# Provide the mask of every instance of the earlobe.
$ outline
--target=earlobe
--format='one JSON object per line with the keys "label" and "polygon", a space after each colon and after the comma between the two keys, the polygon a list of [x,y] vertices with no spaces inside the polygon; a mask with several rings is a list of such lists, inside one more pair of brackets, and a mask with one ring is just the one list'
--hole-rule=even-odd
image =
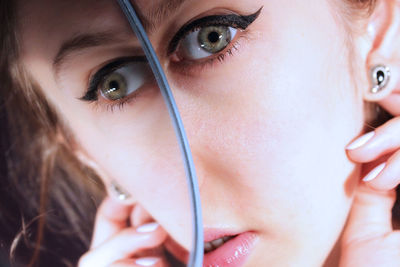
{"label": "earlobe", "polygon": [[124,204],[129,205],[133,205],[135,202],[131,194],[128,192],[121,186],[115,181],[111,181],[106,187],[107,187],[108,194],[113,198]]}
{"label": "earlobe", "polygon": [[107,176],[101,169],[98,164],[94,161],[88,156],[78,149],[75,153],[76,157],[84,164],[92,169],[99,175],[105,186],[109,196],[123,204],[132,205],[136,202],[130,193],[128,192],[120,185],[114,180]]}
{"label": "earlobe", "polygon": [[[382,0],[378,2],[376,7],[368,22],[367,29],[368,37],[371,38],[371,45],[366,60],[366,74],[368,78],[369,84],[363,91],[364,100],[370,102],[376,102],[389,112],[393,114],[399,112],[400,114],[400,101],[400,78],[399,72],[400,70],[400,0]],[[397,105],[392,102],[396,99]],[[395,111],[393,106],[396,106]]]}
{"label": "earlobe", "polygon": [[103,175],[102,174],[98,165],[95,161],[94,161],[88,156],[83,152],[81,150],[77,150],[75,151],[74,152],[75,156],[79,159],[79,161],[88,167],[92,169],[98,173],[99,175]]}

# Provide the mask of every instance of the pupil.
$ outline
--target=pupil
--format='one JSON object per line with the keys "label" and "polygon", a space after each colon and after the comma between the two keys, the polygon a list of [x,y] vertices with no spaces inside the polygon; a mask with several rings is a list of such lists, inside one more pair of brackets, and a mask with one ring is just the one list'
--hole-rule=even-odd
{"label": "pupil", "polygon": [[384,76],[385,76],[383,72],[381,71],[380,70],[377,74],[379,84],[383,82],[384,80]]}
{"label": "pupil", "polygon": [[211,32],[208,36],[208,40],[212,43],[214,43],[218,42],[220,38],[220,34],[214,31],[215,32]]}
{"label": "pupil", "polygon": [[109,86],[111,91],[114,91],[119,89],[119,85],[117,81],[113,80],[114,81],[110,81]]}

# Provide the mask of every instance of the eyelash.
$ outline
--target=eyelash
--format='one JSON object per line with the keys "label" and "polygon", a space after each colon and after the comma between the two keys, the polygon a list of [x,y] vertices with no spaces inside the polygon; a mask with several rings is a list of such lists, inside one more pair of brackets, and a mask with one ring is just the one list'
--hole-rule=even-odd
{"label": "eyelash", "polygon": [[[180,29],[170,41],[167,51],[167,56],[171,58],[178,48],[182,40],[189,34],[204,27],[211,26],[225,26],[235,28],[239,30],[238,33],[225,49],[215,54],[200,60],[185,60],[172,63],[171,67],[180,72],[186,74],[196,69],[196,72],[200,71],[209,66],[213,66],[216,61],[223,62],[227,56],[232,56],[234,51],[238,50],[240,44],[239,40],[246,37],[247,27],[253,23],[258,17],[263,7],[262,7],[256,12],[248,16],[243,16],[231,14],[227,15],[214,15],[201,18],[187,24]],[[130,57],[117,59],[108,64],[95,73],[89,80],[88,89],[84,96],[83,96],[78,99],[85,101],[90,102],[95,104],[96,108],[103,105],[98,99],[99,95],[99,91],[98,89],[102,81],[103,81],[112,73],[130,62],[134,62],[134,60],[146,60],[145,56],[139,57]],[[123,109],[126,104],[128,104],[138,96],[138,94],[134,94],[135,96],[129,96],[116,100],[104,104],[107,111],[113,112],[116,108]]]}
{"label": "eyelash", "polygon": [[232,56],[235,50],[237,52],[241,39],[247,39],[247,28],[257,19],[263,8],[262,7],[252,14],[247,16],[236,15],[232,14],[219,16],[217,15],[205,17],[199,19],[184,26],[172,39],[169,46],[167,55],[171,56],[179,47],[181,41],[189,34],[204,27],[211,26],[225,26],[234,28],[240,30],[225,49],[220,52],[206,58],[198,60],[187,60],[176,62],[172,62],[170,66],[177,72],[187,76],[195,73],[199,73],[208,67],[213,67],[215,63],[223,63],[227,56]]}
{"label": "eyelash", "polygon": [[[118,110],[123,110],[126,104],[127,105],[129,104],[136,99],[133,98],[131,97],[127,97],[108,103],[105,104],[105,111],[113,113],[117,107]],[[99,102],[97,100],[95,103],[94,101],[95,107],[96,108],[97,108],[101,107]]]}
{"label": "eyelash", "polygon": [[239,50],[239,47],[242,45],[241,40],[243,39],[248,40],[247,33],[244,29],[240,34],[241,35],[234,38],[237,40],[234,40],[222,51],[212,56],[205,58],[201,60],[189,60],[177,62],[173,62],[170,66],[174,71],[179,73],[184,76],[190,76],[194,75],[203,71],[207,68],[215,67],[215,64],[220,63],[224,63],[227,57],[233,56],[235,52]]}
{"label": "eyelash", "polygon": [[[96,109],[104,105],[98,100],[99,94],[99,87],[102,82],[112,73],[118,69],[123,67],[131,62],[147,62],[146,56],[136,56],[132,57],[127,57],[114,59],[103,67],[93,75],[89,79],[86,94],[78,99],[84,101],[94,104],[94,108]],[[109,103],[104,103],[105,109],[112,112],[118,107],[121,111],[124,106],[134,100],[134,97],[127,97],[114,101],[106,101]]]}

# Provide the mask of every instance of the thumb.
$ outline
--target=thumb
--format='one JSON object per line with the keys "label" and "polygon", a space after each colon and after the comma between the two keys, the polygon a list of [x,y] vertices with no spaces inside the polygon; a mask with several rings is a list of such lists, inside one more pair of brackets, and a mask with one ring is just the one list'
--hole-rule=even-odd
{"label": "thumb", "polygon": [[343,237],[343,246],[376,238],[376,237],[383,236],[393,231],[392,222],[392,208],[396,199],[396,195],[395,190],[385,191],[377,191],[369,187],[362,183],[357,190],[354,201]]}

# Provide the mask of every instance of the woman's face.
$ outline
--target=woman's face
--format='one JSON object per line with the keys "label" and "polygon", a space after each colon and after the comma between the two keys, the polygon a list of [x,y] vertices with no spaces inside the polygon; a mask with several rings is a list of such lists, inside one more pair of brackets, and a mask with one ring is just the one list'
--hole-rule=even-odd
{"label": "woman's face", "polygon": [[[359,171],[346,157],[345,145],[361,131],[364,119],[362,99],[351,76],[348,36],[339,13],[339,2],[317,0],[256,0],[252,1],[230,0],[187,1],[163,7],[172,12],[155,23],[150,36],[167,75],[182,116],[195,161],[200,187],[205,231],[222,230],[232,233],[254,232],[256,239],[246,266],[317,266],[323,263],[341,233],[350,206],[352,193]],[[168,120],[160,94],[150,89],[122,106],[106,99],[106,90],[91,102],[78,99],[86,94],[88,78],[116,58],[136,56],[141,53],[135,38],[115,1],[58,1],[37,0],[21,2],[22,61],[73,133],[82,152],[95,163],[106,184],[112,179],[127,190],[180,244],[187,246],[178,223],[185,214],[159,208],[185,198],[178,190],[182,185],[172,179],[181,167],[169,154],[179,150],[172,143],[172,131],[168,125],[159,122]],[[229,41],[225,43],[214,40],[222,49],[209,50],[209,54],[200,53],[196,42],[184,35],[176,50],[169,53],[170,41],[179,30],[190,21],[211,15],[252,15],[262,7],[260,14],[246,29],[232,30],[238,25],[231,22],[231,28],[217,27]],[[79,34],[90,34],[104,32],[97,40],[89,40],[54,65],[53,61],[63,43]],[[167,1],[141,1],[136,1],[141,13],[147,16]],[[139,168],[143,156],[153,163],[143,169],[154,169],[153,177]],[[211,36],[206,34],[205,44],[211,44]],[[210,55],[214,60],[194,59]],[[150,145],[152,152],[145,151]],[[109,34],[118,35],[110,39]]]}

